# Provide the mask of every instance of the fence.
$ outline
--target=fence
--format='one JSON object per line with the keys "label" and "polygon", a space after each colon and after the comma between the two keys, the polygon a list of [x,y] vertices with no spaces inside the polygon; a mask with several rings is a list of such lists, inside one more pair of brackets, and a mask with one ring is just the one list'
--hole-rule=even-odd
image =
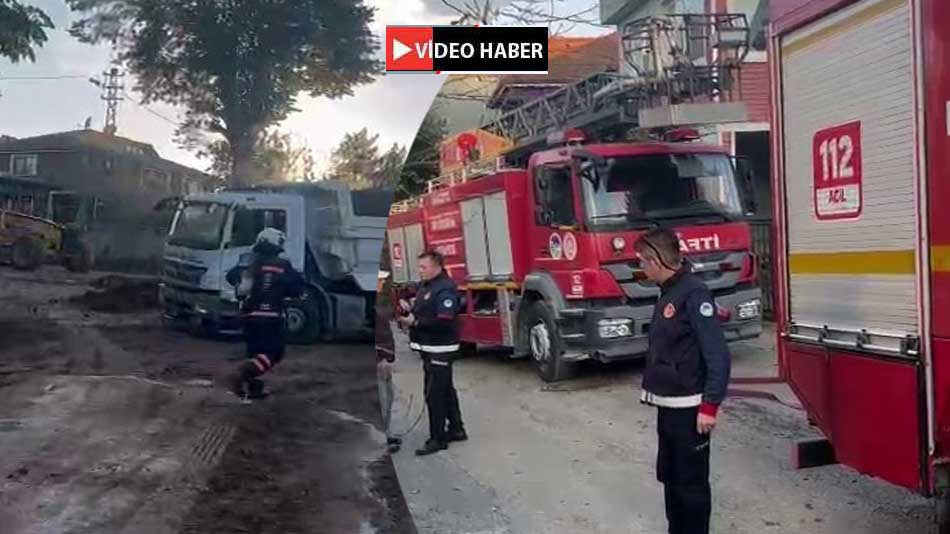
{"label": "fence", "polygon": [[767,220],[751,222],[753,251],[757,256],[759,263],[759,281],[762,292],[763,315],[769,320],[773,319],[774,288],[773,265],[773,241],[772,222]]}

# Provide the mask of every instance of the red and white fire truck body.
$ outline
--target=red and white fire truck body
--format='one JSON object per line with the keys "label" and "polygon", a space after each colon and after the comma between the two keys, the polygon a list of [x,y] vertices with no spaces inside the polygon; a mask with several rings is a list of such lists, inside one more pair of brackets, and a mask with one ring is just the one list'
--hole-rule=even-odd
{"label": "red and white fire truck body", "polygon": [[595,359],[605,362],[644,355],[658,287],[645,279],[632,246],[641,233],[660,224],[677,229],[682,248],[693,267],[713,291],[730,340],[757,337],[762,331],[760,293],[748,224],[743,221],[749,189],[737,175],[725,148],[686,142],[621,143],[562,146],[531,154],[526,169],[500,169],[472,179],[443,184],[415,201],[397,208],[390,217],[388,238],[395,285],[417,280],[416,256],[427,247],[442,252],[448,271],[466,295],[460,319],[462,339],[467,343],[512,347],[516,356],[533,356],[543,380],[567,378],[578,360]]}
{"label": "red and white fire truck body", "polygon": [[776,220],[776,311],[780,368],[813,420],[829,440],[835,459],[866,473],[924,494],[947,494],[950,451],[950,213],[944,205],[950,198],[950,2],[942,0],[785,0],[772,2],[770,41],[773,101],[773,189]]}

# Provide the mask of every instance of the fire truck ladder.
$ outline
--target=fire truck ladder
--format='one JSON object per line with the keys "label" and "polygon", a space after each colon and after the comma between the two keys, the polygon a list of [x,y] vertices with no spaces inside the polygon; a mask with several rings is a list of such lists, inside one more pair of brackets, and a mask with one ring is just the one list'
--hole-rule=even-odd
{"label": "fire truck ladder", "polygon": [[[750,33],[745,14],[671,14],[639,19],[624,25],[621,34],[625,61],[632,69],[635,75],[627,76],[611,73],[599,73],[557,90],[502,115],[481,127],[490,132],[512,140],[517,146],[505,156],[508,162],[522,164],[524,157],[546,144],[548,135],[570,128],[582,128],[588,136],[607,139],[620,135],[633,128],[655,128],[653,124],[642,124],[641,113],[652,109],[694,103],[720,103],[738,100],[742,95],[735,95],[741,64],[748,52]],[[692,122],[725,122],[730,119],[713,119]]]}

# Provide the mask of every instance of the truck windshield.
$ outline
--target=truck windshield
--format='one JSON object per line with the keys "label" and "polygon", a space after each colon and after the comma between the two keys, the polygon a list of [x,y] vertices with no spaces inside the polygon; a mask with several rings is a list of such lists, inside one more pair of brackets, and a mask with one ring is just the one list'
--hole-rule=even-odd
{"label": "truck windshield", "polygon": [[644,228],[675,219],[710,219],[714,221],[730,220],[742,215],[742,205],[731,162],[727,156],[720,154],[665,154],[660,155],[615,157],[608,159],[606,175],[601,176],[599,185],[587,179],[582,180],[588,218],[594,227],[629,228]]}
{"label": "truck windshield", "polygon": [[188,202],[180,211],[176,222],[169,236],[168,244],[202,250],[215,250],[220,246],[224,227],[228,212],[228,206],[223,204],[208,202]]}

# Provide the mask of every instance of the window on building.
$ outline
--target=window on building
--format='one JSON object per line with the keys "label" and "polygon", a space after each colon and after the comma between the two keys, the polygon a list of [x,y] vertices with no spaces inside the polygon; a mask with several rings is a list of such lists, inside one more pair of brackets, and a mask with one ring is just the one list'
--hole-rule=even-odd
{"label": "window on building", "polygon": [[735,14],[744,14],[751,32],[750,39],[750,53],[759,53],[764,54],[767,46],[766,35],[766,28],[768,21],[768,0],[729,0],[728,5],[728,12]]}
{"label": "window on building", "polygon": [[11,174],[14,176],[36,176],[37,172],[38,156],[35,154],[13,154],[11,160]]}
{"label": "window on building", "polygon": [[231,235],[230,247],[245,247],[254,245],[258,234],[265,228],[270,226],[286,233],[286,212],[282,210],[256,209],[241,208],[235,214]]}
{"label": "window on building", "polygon": [[143,188],[148,191],[159,192],[168,192],[170,189],[170,178],[168,173],[154,169],[146,168],[143,172]]}
{"label": "window on building", "polygon": [[81,202],[81,198],[78,194],[67,192],[55,192],[50,194],[51,214],[52,220],[61,224],[71,224],[79,221]]}

